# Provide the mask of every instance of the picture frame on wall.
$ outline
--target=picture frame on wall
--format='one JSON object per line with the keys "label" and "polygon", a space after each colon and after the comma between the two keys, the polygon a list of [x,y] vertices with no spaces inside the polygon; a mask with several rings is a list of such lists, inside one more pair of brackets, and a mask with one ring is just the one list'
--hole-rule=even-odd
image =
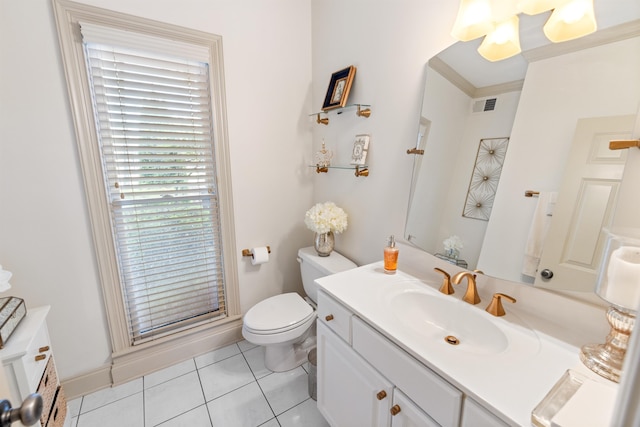
{"label": "picture frame on wall", "polygon": [[368,152],[370,139],[370,135],[366,134],[360,134],[356,135],[353,147],[352,154],[352,158],[350,164],[355,165],[361,166],[366,165],[366,160]]}
{"label": "picture frame on wall", "polygon": [[356,67],[350,66],[332,74],[322,108],[323,111],[326,111],[337,108],[344,107],[346,104],[356,72]]}

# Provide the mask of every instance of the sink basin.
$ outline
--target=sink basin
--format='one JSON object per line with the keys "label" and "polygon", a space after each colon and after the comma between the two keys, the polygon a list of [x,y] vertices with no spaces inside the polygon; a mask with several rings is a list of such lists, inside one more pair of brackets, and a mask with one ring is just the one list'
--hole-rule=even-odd
{"label": "sink basin", "polygon": [[493,354],[505,351],[509,346],[509,339],[500,327],[487,318],[488,314],[481,309],[458,300],[420,291],[407,291],[391,296],[390,305],[392,314],[405,325],[419,334],[426,339],[433,339],[435,343],[445,346],[450,346],[457,351],[471,352],[477,354]]}

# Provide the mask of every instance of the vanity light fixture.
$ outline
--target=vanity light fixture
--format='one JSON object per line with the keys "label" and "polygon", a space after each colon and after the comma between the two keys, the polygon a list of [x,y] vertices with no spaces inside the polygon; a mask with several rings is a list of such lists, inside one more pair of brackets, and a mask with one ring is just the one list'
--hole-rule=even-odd
{"label": "vanity light fixture", "polygon": [[544,26],[543,30],[548,39],[555,43],[575,39],[594,32],[597,28],[592,0],[461,0],[458,14],[451,33],[453,37],[461,41],[468,41],[484,36],[485,38],[477,51],[488,61],[498,61],[515,55],[521,52],[519,40],[518,13],[534,15],[552,10],[551,14]]}
{"label": "vanity light fixture", "polygon": [[508,58],[521,52],[519,36],[519,19],[517,15],[513,15],[512,17],[498,24],[492,32],[486,35],[483,41],[477,51],[486,59],[493,62]]}
{"label": "vanity light fixture", "polygon": [[544,33],[550,41],[557,43],[582,37],[596,31],[597,27],[594,13],[593,0],[560,0],[558,5],[553,11],[550,17],[543,28]]}

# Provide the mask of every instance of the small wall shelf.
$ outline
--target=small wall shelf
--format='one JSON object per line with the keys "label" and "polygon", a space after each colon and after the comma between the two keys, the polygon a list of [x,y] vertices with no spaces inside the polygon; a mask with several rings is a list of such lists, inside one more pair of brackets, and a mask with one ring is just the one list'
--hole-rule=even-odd
{"label": "small wall shelf", "polygon": [[357,166],[352,165],[348,165],[340,166],[340,165],[324,167],[317,165],[311,165],[308,167],[312,167],[316,169],[316,173],[328,173],[329,169],[334,169],[353,170],[356,177],[365,176],[365,177],[369,175],[369,169],[367,165]]}
{"label": "small wall shelf", "polygon": [[329,114],[341,114],[344,112],[355,109],[356,116],[366,118],[370,117],[371,113],[371,104],[350,104],[343,107],[341,107],[325,111],[312,113],[308,116],[316,116],[316,123],[320,124],[329,125]]}

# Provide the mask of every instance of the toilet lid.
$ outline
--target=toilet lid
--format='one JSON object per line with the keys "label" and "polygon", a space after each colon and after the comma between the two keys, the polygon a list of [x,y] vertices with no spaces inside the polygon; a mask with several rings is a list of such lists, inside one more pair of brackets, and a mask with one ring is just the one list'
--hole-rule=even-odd
{"label": "toilet lid", "polygon": [[303,299],[297,293],[293,292],[274,296],[266,299],[260,302],[250,309],[245,315],[243,321],[245,327],[256,333],[274,333],[283,332],[294,328],[299,324],[305,321],[311,316],[313,316],[313,308]]}

